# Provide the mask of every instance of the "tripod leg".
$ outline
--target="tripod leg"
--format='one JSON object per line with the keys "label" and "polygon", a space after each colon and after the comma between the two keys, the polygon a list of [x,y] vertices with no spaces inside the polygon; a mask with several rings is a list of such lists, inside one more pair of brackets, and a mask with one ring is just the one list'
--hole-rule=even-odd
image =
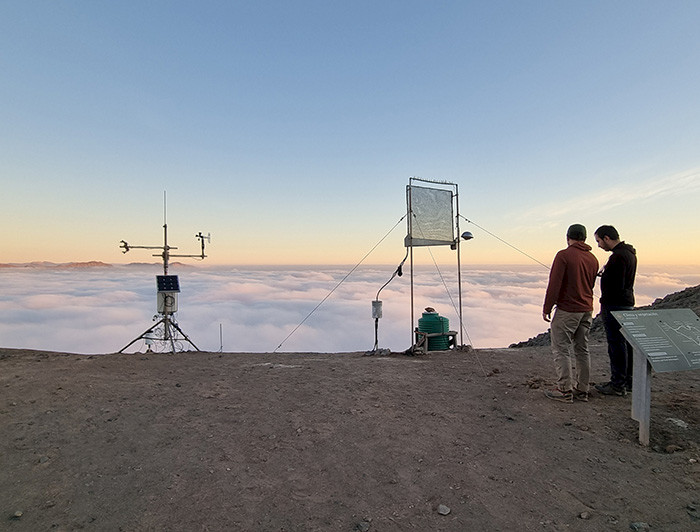
{"label": "tripod leg", "polygon": [[121,353],[129,347],[138,341],[144,338],[147,334],[151,333],[155,329],[165,320],[161,319],[154,325],[148,329],[139,336],[133,340],[128,344],[120,350],[119,349],[118,353]]}
{"label": "tripod leg", "polygon": [[200,351],[200,350],[188,337],[180,328],[175,322],[171,322],[172,326],[183,336],[185,340],[189,343],[198,351]]}

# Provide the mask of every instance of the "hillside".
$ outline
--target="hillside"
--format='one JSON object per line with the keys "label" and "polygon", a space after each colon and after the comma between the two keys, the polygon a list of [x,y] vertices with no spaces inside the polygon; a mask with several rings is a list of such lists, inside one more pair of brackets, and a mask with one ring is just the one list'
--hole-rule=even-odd
{"label": "hillside", "polygon": [[[681,291],[667,295],[654,301],[651,305],[635,307],[640,310],[690,308],[696,315],[700,316],[700,285],[693,287],[689,287]],[[515,348],[551,345],[550,333],[549,330],[529,339],[518,343],[513,343],[508,347]],[[592,342],[605,342],[605,332],[599,315],[594,318],[590,338]]]}

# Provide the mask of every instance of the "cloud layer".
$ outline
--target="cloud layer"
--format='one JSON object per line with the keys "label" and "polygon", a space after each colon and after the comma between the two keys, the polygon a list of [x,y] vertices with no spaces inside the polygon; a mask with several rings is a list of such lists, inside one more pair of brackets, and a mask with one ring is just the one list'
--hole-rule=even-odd
{"label": "cloud layer", "polygon": [[[169,272],[180,276],[179,310],[175,318],[184,332],[201,350],[236,352],[304,351],[311,352],[367,351],[373,348],[375,337],[371,303],[380,287],[391,277],[392,267],[361,267],[341,283],[349,269],[316,267],[222,268],[187,268]],[[156,275],[161,273],[158,267],[119,267],[68,271],[17,269],[0,271],[0,345],[4,347],[29,348],[82,353],[110,353],[118,351],[150,327],[156,314]],[[489,268],[465,266],[462,272],[462,288],[464,342],[478,348],[503,347],[547,330],[541,318],[541,306],[548,275],[546,268],[514,266]],[[378,346],[396,351],[408,349],[412,340],[409,273],[396,278],[380,293],[384,311],[378,327]],[[419,268],[414,275],[415,321],[419,318],[424,307],[431,306],[450,320],[450,329],[461,330],[458,317],[459,295],[456,271]],[[655,298],[700,283],[700,275],[688,269],[640,272],[636,288],[638,305],[651,303]],[[140,340],[127,351],[144,348]]]}

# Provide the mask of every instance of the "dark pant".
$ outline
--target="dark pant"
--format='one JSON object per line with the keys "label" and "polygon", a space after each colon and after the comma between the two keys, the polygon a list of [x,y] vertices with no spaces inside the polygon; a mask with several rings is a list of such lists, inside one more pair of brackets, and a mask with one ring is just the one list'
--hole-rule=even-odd
{"label": "dark pant", "polygon": [[606,334],[611,372],[611,383],[617,387],[632,386],[633,352],[631,345],[627,342],[621,332],[621,324],[611,315],[611,311],[633,310],[633,307],[623,307],[601,306],[601,316]]}

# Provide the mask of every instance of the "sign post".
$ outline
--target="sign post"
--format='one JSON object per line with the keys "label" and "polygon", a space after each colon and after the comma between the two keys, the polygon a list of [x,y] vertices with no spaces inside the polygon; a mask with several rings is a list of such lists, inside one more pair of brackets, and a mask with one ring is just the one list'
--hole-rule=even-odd
{"label": "sign post", "polygon": [[667,309],[663,310],[613,311],[613,315],[622,326],[622,334],[632,346],[634,351],[633,374],[633,388],[631,418],[639,422],[639,440],[642,445],[648,446],[650,441],[651,371],[666,372],[700,369],[700,319],[691,309]]}

